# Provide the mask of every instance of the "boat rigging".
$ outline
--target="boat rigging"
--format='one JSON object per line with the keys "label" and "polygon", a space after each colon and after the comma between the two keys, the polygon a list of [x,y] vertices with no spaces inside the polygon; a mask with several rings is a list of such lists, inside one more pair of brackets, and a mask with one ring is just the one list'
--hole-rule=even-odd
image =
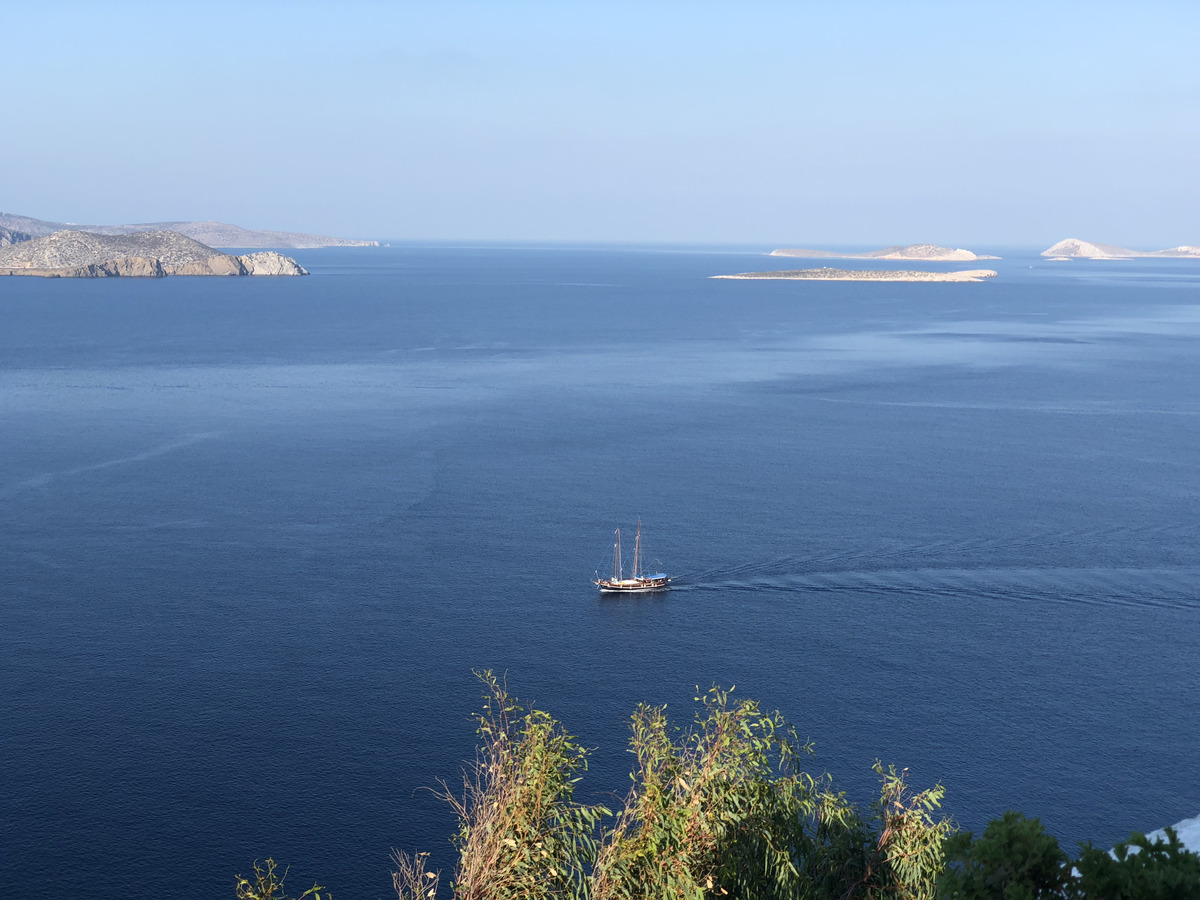
{"label": "boat rigging", "polygon": [[624,593],[639,593],[668,589],[671,579],[664,573],[645,574],[641,573],[640,548],[640,520],[639,518],[635,546],[632,575],[628,578],[624,578],[620,528],[615,529],[612,577],[604,579],[597,574],[593,581],[599,588],[601,592]]}

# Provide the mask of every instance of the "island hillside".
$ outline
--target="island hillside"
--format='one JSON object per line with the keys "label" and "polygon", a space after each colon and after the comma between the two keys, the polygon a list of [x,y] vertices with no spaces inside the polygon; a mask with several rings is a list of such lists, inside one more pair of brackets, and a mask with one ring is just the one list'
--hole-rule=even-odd
{"label": "island hillside", "polygon": [[179,221],[121,225],[81,225],[43,220],[9,213],[0,213],[0,229],[11,230],[28,238],[46,236],[59,231],[70,230],[110,235],[119,235],[157,231],[174,231],[212,247],[235,248],[292,249],[308,249],[326,247],[378,247],[378,241],[364,241],[301,233],[246,229],[239,226],[211,221]]}
{"label": "island hillside", "polygon": [[240,256],[223,253],[190,238],[172,231],[143,232],[118,236],[66,230],[0,248],[0,274],[51,277],[159,277],[170,275],[302,275],[308,274],[296,261],[273,251],[264,251]]}
{"label": "island hillside", "polygon": [[921,282],[977,282],[987,278],[996,277],[998,273],[994,270],[981,269],[950,272],[939,272],[912,270],[850,270],[828,267],[815,269],[754,272],[709,276],[718,279],[801,280],[844,281]]}
{"label": "island hillside", "polygon": [[31,240],[33,235],[10,228],[0,227],[0,247],[5,247],[13,244]]}
{"label": "island hillside", "polygon": [[1042,257],[1049,257],[1059,259],[1112,259],[1135,258],[1200,258],[1200,246],[1183,245],[1178,247],[1155,251],[1138,251],[1116,246],[1070,238],[1060,241],[1041,253]]}
{"label": "island hillside", "polygon": [[1000,258],[994,256],[978,255],[971,251],[938,246],[931,244],[915,244],[902,246],[891,246],[879,250],[856,254],[806,249],[778,249],[771,251],[770,256],[780,256],[806,258],[870,259],[917,260],[932,261],[969,261]]}

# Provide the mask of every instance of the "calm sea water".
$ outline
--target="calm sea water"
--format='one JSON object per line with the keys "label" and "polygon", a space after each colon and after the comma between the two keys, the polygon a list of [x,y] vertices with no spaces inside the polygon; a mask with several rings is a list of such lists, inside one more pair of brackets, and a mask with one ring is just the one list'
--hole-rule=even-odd
{"label": "calm sea water", "polygon": [[[557,715],[596,752],[581,797],[595,800],[627,786],[626,721],[638,701],[666,703],[681,723],[691,718],[694,687],[722,684],[784,712],[818,747],[814,763],[862,801],[871,797],[875,758],[909,767],[915,784],[945,783],[948,811],[973,830],[1010,807],[1038,816],[1065,842],[1111,842],[1200,812],[1200,451],[1200,263],[1179,261],[1049,263],[1019,252],[995,264],[1002,277],[984,285],[707,281],[711,274],[796,265],[743,252],[600,248],[405,247],[297,252],[311,279],[5,280],[0,285],[0,844],[0,881],[14,897],[232,897],[233,875],[268,855],[291,865],[293,888],[321,879],[341,900],[390,896],[390,848],[429,849],[448,867],[452,816],[427,789],[456,776],[474,746],[475,668],[505,671],[512,691]],[[588,579],[608,561],[613,527],[632,529],[640,515],[649,559],[679,579],[669,594],[600,598]]]}

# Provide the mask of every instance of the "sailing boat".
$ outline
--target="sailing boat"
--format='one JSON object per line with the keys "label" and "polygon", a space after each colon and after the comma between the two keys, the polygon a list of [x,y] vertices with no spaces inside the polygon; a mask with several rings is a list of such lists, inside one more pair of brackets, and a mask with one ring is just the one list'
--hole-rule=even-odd
{"label": "sailing boat", "polygon": [[640,570],[640,518],[639,520],[635,548],[632,577],[624,578],[621,548],[620,528],[616,528],[615,535],[612,577],[607,579],[598,576],[592,581],[604,592],[632,593],[662,590],[669,587],[670,579],[665,573],[642,574]]}

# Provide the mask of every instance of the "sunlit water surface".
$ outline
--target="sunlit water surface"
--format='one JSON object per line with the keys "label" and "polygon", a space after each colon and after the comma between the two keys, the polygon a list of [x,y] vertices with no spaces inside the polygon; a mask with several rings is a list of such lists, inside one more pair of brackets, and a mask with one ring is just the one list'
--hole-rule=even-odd
{"label": "sunlit water surface", "polygon": [[[1011,807],[1039,817],[1065,842],[1109,843],[1200,811],[1200,517],[1200,262],[1051,263],[1015,252],[982,285],[709,281],[707,275],[796,265],[747,252],[651,248],[402,246],[389,249],[297,252],[311,279],[3,280],[0,293],[0,757],[4,762],[0,881],[13,896],[162,897],[232,897],[232,876],[266,855],[291,864],[293,888],[319,879],[343,899],[388,897],[390,848],[429,849],[448,867],[452,816],[430,791],[472,754],[477,668],[506,672],[510,688],[560,717],[595,753],[580,798],[603,799],[628,785],[627,718],[639,700],[666,704],[681,723],[692,716],[694,688],[719,683],[780,710],[817,744],[815,762],[861,801],[871,797],[875,758],[909,767],[915,784],[945,783],[947,811],[972,830]],[[669,594],[601,598],[588,580],[608,563],[613,527],[632,529],[641,516],[648,559],[678,579]]]}

